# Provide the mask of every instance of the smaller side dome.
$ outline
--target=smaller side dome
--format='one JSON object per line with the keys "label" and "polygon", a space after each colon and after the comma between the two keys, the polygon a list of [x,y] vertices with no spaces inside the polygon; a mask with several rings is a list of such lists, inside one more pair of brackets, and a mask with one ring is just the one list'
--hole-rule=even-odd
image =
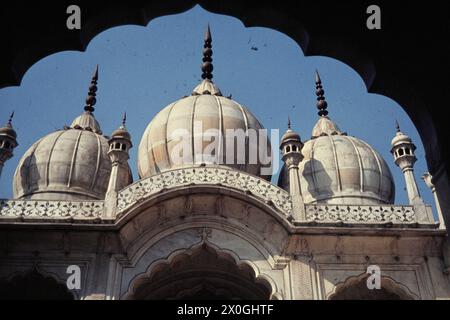
{"label": "smaller side dome", "polygon": [[6,125],[6,126],[0,128],[0,134],[6,136],[10,137],[11,139],[15,139],[17,138],[17,134],[14,129],[10,126]]}
{"label": "smaller side dome", "polygon": [[395,136],[394,137],[391,142],[392,149],[393,149],[397,146],[403,144],[409,144],[413,145],[412,140],[410,137],[405,134],[400,130],[400,126],[397,120],[396,121],[396,127],[397,131]]}
{"label": "smaller side dome", "polygon": [[91,131],[87,130],[68,128],[70,129],[57,131],[46,136],[35,143],[25,153],[21,159],[15,173],[14,180],[14,197],[18,199],[67,200],[103,199],[106,191],[111,170],[111,163],[107,153],[109,145],[106,138]]}
{"label": "smaller side dome", "polygon": [[412,142],[411,138],[400,131],[396,133],[396,134],[392,140],[391,143],[392,147],[394,147],[401,144],[412,144]]}
{"label": "smaller side dome", "polygon": [[12,125],[12,119],[14,115],[14,111],[7,122],[4,127],[0,127],[0,174],[3,167],[6,162],[13,157],[13,151],[18,145],[17,139],[17,135]]}
{"label": "smaller side dome", "polygon": [[301,138],[299,134],[293,130],[292,131],[290,118],[288,118],[288,128],[287,130],[282,137],[280,143],[280,150],[282,147],[282,145],[288,142],[292,141],[301,142]]}
{"label": "smaller side dome", "polygon": [[130,142],[130,147],[132,146],[131,141],[131,136],[126,127],[126,122],[127,116],[125,112],[123,115],[122,122],[121,126],[112,133],[112,138],[123,139],[129,140]]}
{"label": "smaller side dome", "polygon": [[14,178],[14,197],[20,199],[59,200],[99,200],[105,198],[112,167],[111,161],[108,155],[109,146],[107,138],[102,135],[100,125],[93,115],[96,98],[98,72],[97,68],[92,79],[83,113],[74,120],[70,127],[49,134],[32,145],[24,154],[17,167]]}
{"label": "smaller side dome", "polygon": [[[317,104],[319,118],[312,132],[312,138],[304,143],[302,150],[303,158],[299,165],[299,177],[304,203],[351,204],[394,204],[395,192],[395,187],[392,175],[386,162],[382,157],[372,146],[360,139],[345,135],[328,116],[327,106],[320,78],[317,72],[316,77],[316,86]],[[289,177],[287,167],[283,166],[277,185],[289,191]]]}
{"label": "smaller side dome", "polygon": [[288,129],[282,137],[281,139],[281,143],[284,143],[290,141],[300,141],[300,135],[294,131],[290,129]]}
{"label": "smaller side dome", "polygon": [[130,136],[129,132],[121,128],[119,128],[112,133],[112,137],[117,138],[119,138],[131,140],[131,136]]}
{"label": "smaller side dome", "polygon": [[16,140],[17,138],[17,134],[12,125],[12,120],[14,116],[14,112],[12,112],[6,125],[0,128],[0,135],[7,137],[12,140]]}

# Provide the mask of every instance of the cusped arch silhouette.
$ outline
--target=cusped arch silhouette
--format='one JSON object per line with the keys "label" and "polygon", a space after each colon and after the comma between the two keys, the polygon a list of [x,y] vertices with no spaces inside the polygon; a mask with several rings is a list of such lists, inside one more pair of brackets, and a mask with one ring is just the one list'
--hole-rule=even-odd
{"label": "cusped arch silhouette", "polygon": [[207,241],[203,241],[187,249],[179,249],[174,251],[167,257],[153,262],[144,273],[139,274],[132,280],[126,293],[121,298],[126,300],[141,299],[244,299],[266,299],[281,300],[282,296],[278,291],[276,283],[269,275],[262,273],[256,264],[251,261],[240,259],[234,251],[222,249]]}
{"label": "cusped arch silhouette", "polygon": [[[449,130],[438,108],[428,108],[429,105],[441,105],[440,95],[431,93],[445,91],[445,84],[429,80],[447,63],[440,42],[427,42],[427,46],[419,46],[417,39],[429,38],[429,33],[421,24],[406,24],[410,17],[416,14],[434,16],[431,27],[435,35],[448,32],[444,20],[436,18],[436,14],[443,15],[445,11],[425,7],[417,8],[393,3],[383,3],[383,10],[390,12],[388,32],[380,31],[369,33],[365,25],[367,3],[359,1],[340,4],[330,2],[310,1],[301,4],[301,10],[297,9],[298,3],[276,3],[268,1],[260,1],[257,6],[237,0],[224,1],[216,0],[170,0],[166,1],[149,0],[133,2],[98,2],[80,1],[79,6],[83,8],[83,14],[81,30],[66,30],[65,25],[65,16],[61,15],[71,3],[63,1],[49,4],[39,3],[28,5],[28,10],[20,10],[21,20],[16,18],[14,10],[5,10],[1,24],[6,24],[4,30],[16,30],[19,34],[9,35],[12,45],[8,47],[7,59],[0,60],[0,87],[19,84],[24,74],[32,64],[53,53],[68,50],[84,51],[89,43],[95,36],[109,28],[128,24],[146,26],[153,18],[185,12],[198,4],[210,12],[232,16],[240,20],[247,27],[267,27],[283,33],[295,41],[302,49],[306,56],[318,55],[331,57],[343,62],[352,68],[361,76],[369,92],[381,94],[391,98],[403,107],[414,123],[423,141],[430,174],[444,177],[437,187],[437,193],[446,210],[448,206],[447,194],[450,188],[445,179],[448,175],[450,154],[445,145]],[[62,20],[42,19],[41,12]],[[30,26],[40,25],[40,28],[25,27],[24,23]],[[56,21],[62,24],[61,28],[55,28]],[[400,17],[392,15],[396,12],[402,12]],[[405,25],[408,25],[408,32],[404,32]],[[408,55],[400,54],[408,51]]]}
{"label": "cusped arch silhouette", "polygon": [[367,288],[366,282],[369,275],[366,272],[359,275],[350,277],[335,286],[333,291],[328,296],[328,300],[359,300],[363,299],[380,300],[416,300],[420,299],[417,295],[412,292],[408,287],[387,276],[381,276],[381,288],[371,290]]}
{"label": "cusped arch silhouette", "polygon": [[31,269],[25,272],[16,272],[7,277],[0,280],[0,300],[72,300],[76,298],[73,293],[69,291],[65,283],[59,279],[56,275],[46,272],[35,266]]}

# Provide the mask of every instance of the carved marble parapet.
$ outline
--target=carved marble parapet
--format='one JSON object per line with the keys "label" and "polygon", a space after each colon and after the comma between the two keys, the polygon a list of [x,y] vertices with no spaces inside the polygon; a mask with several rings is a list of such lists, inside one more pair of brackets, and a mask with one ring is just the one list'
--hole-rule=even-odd
{"label": "carved marble parapet", "polygon": [[265,180],[248,174],[231,169],[216,166],[210,167],[205,166],[171,170],[139,181],[131,185],[119,192],[118,199],[118,210],[123,211],[134,204],[163,190],[178,187],[193,185],[211,185],[222,186],[240,191],[248,194],[261,200],[266,203],[274,206],[279,211],[286,216],[290,215],[292,208],[291,198],[289,193]]}
{"label": "carved marble parapet", "polygon": [[101,218],[104,206],[104,201],[55,201],[33,200],[0,200],[0,219],[53,219],[51,220],[62,219],[91,220]]}
{"label": "carved marble parapet", "polygon": [[[224,167],[212,166],[199,166],[194,167],[175,169],[138,181],[119,192],[117,198],[117,206],[111,218],[106,219],[103,215],[105,207],[105,201],[54,201],[32,200],[0,200],[0,221],[12,220],[17,221],[48,221],[69,220],[89,223],[103,221],[113,222],[113,216],[118,217],[134,205],[150,197],[171,189],[180,188],[188,188],[194,186],[218,186],[234,190],[257,199],[264,203],[273,207],[286,219],[292,216],[292,200],[289,193],[265,180],[248,174]],[[316,225],[325,225],[332,224],[337,226],[342,225],[350,226],[355,225],[402,225],[410,227],[428,227],[433,228],[437,225],[434,220],[430,206],[374,205],[347,205],[305,204],[306,221],[295,221],[295,223],[306,223]]]}
{"label": "carved marble parapet", "polygon": [[[361,224],[383,224],[387,223],[398,224],[404,224],[423,223],[432,225],[436,223],[431,219],[426,219],[429,221],[424,221],[422,213],[416,211],[414,206],[392,205],[336,205],[319,204],[315,205],[306,205],[306,217],[307,221],[313,221],[319,223],[336,223]],[[425,209],[432,210],[429,206]]]}

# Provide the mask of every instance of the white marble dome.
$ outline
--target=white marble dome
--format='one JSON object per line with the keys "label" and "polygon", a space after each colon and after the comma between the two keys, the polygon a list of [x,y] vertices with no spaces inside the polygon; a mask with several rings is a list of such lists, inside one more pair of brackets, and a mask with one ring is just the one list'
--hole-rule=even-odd
{"label": "white marble dome", "polygon": [[[175,168],[203,163],[208,164],[222,164],[261,177],[261,170],[263,166],[258,155],[257,161],[249,161],[249,153],[261,151],[270,156],[271,149],[269,139],[263,145],[264,150],[259,150],[261,144],[251,144],[247,138],[245,141],[245,161],[238,161],[238,152],[234,152],[234,157],[228,156],[232,163],[227,163],[227,142],[226,135],[227,129],[242,129],[242,132],[246,132],[250,129],[258,130],[263,128],[254,115],[245,107],[230,98],[223,97],[219,90],[211,80],[205,79],[195,88],[192,94],[168,105],[154,117],[147,127],[140,142],[138,154],[138,169],[141,179],[155,174]],[[188,154],[184,156],[183,161],[174,161],[173,153],[179,150],[180,139],[172,138],[184,130],[187,134]],[[215,137],[201,138],[212,129],[222,134],[213,153],[215,158],[206,157],[212,153],[207,152],[209,146],[215,141]],[[270,181],[270,174],[264,177]]]}
{"label": "white marble dome", "polygon": [[15,199],[69,200],[83,200],[104,199],[110,177],[111,167],[111,162],[107,154],[109,147],[107,138],[101,135],[100,127],[98,123],[90,112],[85,112],[73,122],[70,127],[52,133],[44,137],[32,145],[23,155],[15,172],[13,187]]}
{"label": "white marble dome", "polygon": [[[310,141],[305,142],[302,151],[304,157],[299,166],[299,171],[303,198],[305,203],[354,204],[394,204],[395,188],[392,175],[387,164],[380,154],[364,141],[341,132],[337,126],[327,117],[321,117],[313,130],[313,136]],[[289,190],[289,183],[287,169],[283,167],[279,180],[279,186]]]}

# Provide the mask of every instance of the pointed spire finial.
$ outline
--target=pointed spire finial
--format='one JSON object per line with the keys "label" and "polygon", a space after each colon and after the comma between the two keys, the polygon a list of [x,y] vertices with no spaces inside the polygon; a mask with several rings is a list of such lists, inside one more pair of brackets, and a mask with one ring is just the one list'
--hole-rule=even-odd
{"label": "pointed spire finial", "polygon": [[12,122],[14,115],[15,112],[13,110],[12,113],[10,115],[9,119],[7,123],[7,126],[12,127]]}
{"label": "pointed spire finial", "polygon": [[288,118],[288,129],[291,129],[291,120],[289,115]]}
{"label": "pointed spire finial", "polygon": [[317,69],[314,71],[316,71],[315,78],[316,83],[321,83],[321,80],[320,75]]}
{"label": "pointed spire finial", "polygon": [[205,34],[204,42],[203,57],[202,62],[203,60],[203,63],[201,68],[202,70],[202,79],[207,79],[211,80],[213,77],[212,71],[213,71],[212,57],[213,53],[212,48],[212,44],[211,46],[212,40],[211,33],[209,23]]}
{"label": "pointed spire finial", "polygon": [[396,124],[396,128],[397,132],[400,132],[400,126],[397,120],[395,120]]}
{"label": "pointed spire finial", "polygon": [[324,96],[324,91],[322,85],[321,79],[318,71],[316,69],[316,80],[315,78],[316,86],[317,105],[318,111],[319,109],[318,115],[322,117],[327,116],[328,114],[327,107],[327,103]]}
{"label": "pointed spire finial", "polygon": [[85,111],[90,112],[94,112],[94,107],[93,107],[96,103],[97,82],[98,78],[98,65],[97,65],[89,87],[89,90],[88,95],[86,99],[86,105],[84,108]]}
{"label": "pointed spire finial", "polygon": [[122,119],[122,127],[124,127],[125,129],[126,123],[126,118],[127,120],[126,112],[124,112]]}

